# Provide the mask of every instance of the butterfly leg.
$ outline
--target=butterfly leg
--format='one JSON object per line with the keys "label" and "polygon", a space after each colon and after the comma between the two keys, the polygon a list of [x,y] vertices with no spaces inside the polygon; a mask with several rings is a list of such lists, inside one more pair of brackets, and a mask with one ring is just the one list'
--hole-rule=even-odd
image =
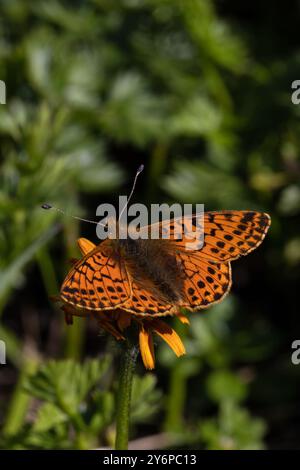
{"label": "butterfly leg", "polygon": [[100,315],[98,314],[95,316],[101,328],[102,328],[107,332],[111,334],[118,340],[125,340],[125,338],[118,329],[113,326],[111,321],[109,319],[108,320],[104,314]]}
{"label": "butterfly leg", "polygon": [[88,311],[78,311],[75,307],[68,305],[64,304],[61,308],[65,315],[65,321],[67,325],[72,325],[73,323],[73,316],[85,317],[90,315],[90,312]]}
{"label": "butterfly leg", "polygon": [[65,317],[65,323],[68,325],[72,325],[73,323],[73,315],[74,309],[66,305],[65,305],[61,307],[61,309],[64,313]]}

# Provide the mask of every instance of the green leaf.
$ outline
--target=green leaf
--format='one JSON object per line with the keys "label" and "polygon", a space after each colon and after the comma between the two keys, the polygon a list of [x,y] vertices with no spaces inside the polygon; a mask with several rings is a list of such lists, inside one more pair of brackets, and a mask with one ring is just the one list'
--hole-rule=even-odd
{"label": "green leaf", "polygon": [[203,439],[208,449],[219,450],[259,450],[264,448],[262,440],[266,430],[266,426],[262,419],[252,417],[247,410],[232,403],[227,402],[222,405],[218,417],[214,419],[205,420],[199,424],[201,438]]}
{"label": "green leaf", "polygon": [[98,359],[89,360],[82,364],[75,364],[72,360],[56,361],[51,361],[41,366],[37,373],[31,377],[26,386],[27,392],[38,398],[45,400],[55,405],[63,411],[71,416],[78,411],[80,405],[92,388],[98,385],[109,366],[110,362],[109,356],[100,360]]}
{"label": "green leaf", "polygon": [[33,431],[38,433],[39,432],[45,432],[59,424],[64,423],[68,420],[68,415],[63,412],[56,406],[51,402],[42,404],[38,411],[36,419],[33,426]]}
{"label": "green leaf", "polygon": [[193,137],[210,135],[218,130],[221,124],[222,116],[220,110],[210,101],[204,96],[194,96],[187,103],[173,118],[170,123],[171,129],[171,133]]}
{"label": "green leaf", "polygon": [[196,161],[178,160],[175,163],[173,172],[165,178],[163,185],[164,190],[176,200],[188,203],[205,203],[209,209],[216,207],[242,209],[246,207],[251,207],[247,190],[244,184],[234,177],[231,172],[222,171],[214,167],[203,162]]}
{"label": "green leaf", "polygon": [[214,401],[219,402],[226,400],[231,400],[235,402],[241,401],[246,397],[247,391],[247,385],[241,381],[239,377],[231,372],[226,370],[218,370],[211,373],[208,378],[206,384],[208,392],[210,396]]}
{"label": "green leaf", "polygon": [[58,232],[58,226],[54,226],[49,229],[30,245],[4,270],[0,270],[0,299],[4,298],[10,288],[14,287],[14,284],[24,266],[30,261],[41,247],[45,244]]}
{"label": "green leaf", "polygon": [[110,392],[106,392],[98,391],[93,394],[93,403],[89,410],[88,409],[88,414],[91,414],[91,418],[89,423],[89,427],[90,431],[94,434],[98,434],[105,429],[112,423],[114,418],[115,412],[115,406],[114,395]]}
{"label": "green leaf", "polygon": [[132,395],[131,404],[131,418],[133,422],[144,422],[150,419],[156,413],[157,413],[161,406],[161,402],[162,398],[161,393],[156,387],[157,381],[156,377],[152,374],[148,373],[141,377],[135,375],[133,381]]}

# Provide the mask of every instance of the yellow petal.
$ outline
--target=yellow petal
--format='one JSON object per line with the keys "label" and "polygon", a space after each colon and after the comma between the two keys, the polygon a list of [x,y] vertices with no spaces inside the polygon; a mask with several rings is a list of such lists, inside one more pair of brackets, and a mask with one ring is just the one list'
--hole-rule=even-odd
{"label": "yellow petal", "polygon": [[158,335],[165,341],[178,357],[185,354],[185,348],[180,338],[174,329],[164,322],[160,320],[156,319],[151,322],[153,331]]}
{"label": "yellow petal", "polygon": [[77,243],[82,254],[85,255],[91,251],[97,246],[86,238],[81,238],[77,240]]}
{"label": "yellow petal", "polygon": [[186,315],[184,315],[179,309],[178,313],[176,313],[177,318],[179,319],[181,323],[189,325],[190,323],[190,322]]}
{"label": "yellow petal", "polygon": [[145,329],[143,325],[140,326],[139,337],[139,342],[142,359],[146,369],[150,369],[148,370],[154,369],[155,365],[155,359],[154,352],[153,341],[151,333],[148,329]]}

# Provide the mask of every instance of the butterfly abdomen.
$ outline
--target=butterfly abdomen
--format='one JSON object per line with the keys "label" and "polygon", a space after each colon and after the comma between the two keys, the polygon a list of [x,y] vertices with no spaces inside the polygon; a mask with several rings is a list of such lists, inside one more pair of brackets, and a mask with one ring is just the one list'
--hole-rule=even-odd
{"label": "butterfly abdomen", "polygon": [[167,250],[167,242],[164,240],[153,240],[133,239],[130,238],[118,241],[122,255],[126,259],[126,263],[129,268],[134,274],[136,279],[143,285],[146,280],[151,282],[153,293],[168,302],[172,303],[176,303],[181,299],[182,283],[182,279],[178,265],[175,257],[169,254]]}

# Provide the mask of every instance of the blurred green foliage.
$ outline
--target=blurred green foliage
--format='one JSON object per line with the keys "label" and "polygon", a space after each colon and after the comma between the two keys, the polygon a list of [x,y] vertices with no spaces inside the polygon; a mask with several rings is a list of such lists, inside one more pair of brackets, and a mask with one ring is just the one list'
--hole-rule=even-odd
{"label": "blurred green foliage", "polygon": [[[234,287],[229,297],[204,315],[191,315],[191,328],[176,324],[189,353],[181,359],[174,358],[168,349],[159,344],[157,373],[158,389],[154,375],[140,373],[134,382],[133,438],[165,431],[175,436],[173,445],[202,448],[232,449],[297,447],[299,434],[298,403],[299,374],[290,361],[291,345],[299,330],[298,299],[300,248],[299,224],[300,218],[299,106],[291,104],[291,82],[299,77],[300,63],[298,34],[299,8],[295,1],[279,6],[255,1],[241,7],[239,3],[207,0],[99,0],[55,1],[2,0],[0,7],[0,79],[7,83],[7,104],[0,106],[0,338],[6,341],[8,364],[1,369],[1,447],[19,448],[85,448],[112,444],[115,377],[107,373],[107,360],[80,362],[85,357],[111,348],[104,338],[98,338],[96,329],[80,319],[70,328],[63,326],[61,313],[46,299],[57,292],[68,267],[66,259],[77,255],[76,239],[79,235],[95,237],[90,228],[52,212],[43,212],[39,206],[46,201],[77,215],[93,214],[100,200],[116,201],[117,195],[128,191],[128,180],[142,161],[147,169],[134,197],[141,202],[182,202],[205,203],[207,209],[255,209],[268,211],[272,217],[272,229],[261,249],[233,265]],[[158,419],[156,411],[160,410],[165,419]]]}
{"label": "blurred green foliage", "polygon": [[[38,400],[39,404],[34,422],[26,425],[16,434],[5,433],[0,443],[2,448],[27,449],[89,449],[98,447],[100,442],[112,445],[109,431],[109,427],[113,424],[115,415],[115,394],[106,388],[111,381],[106,379],[111,361],[108,356],[100,359],[89,360],[82,364],[75,363],[73,360],[51,361],[43,364],[34,374],[30,374],[24,384],[24,392]],[[146,374],[141,378],[136,377],[134,382],[133,397],[134,409],[132,415],[133,423],[137,424],[145,419],[149,420],[158,408],[157,400],[160,396],[159,390],[154,390],[155,380],[153,376]]]}

